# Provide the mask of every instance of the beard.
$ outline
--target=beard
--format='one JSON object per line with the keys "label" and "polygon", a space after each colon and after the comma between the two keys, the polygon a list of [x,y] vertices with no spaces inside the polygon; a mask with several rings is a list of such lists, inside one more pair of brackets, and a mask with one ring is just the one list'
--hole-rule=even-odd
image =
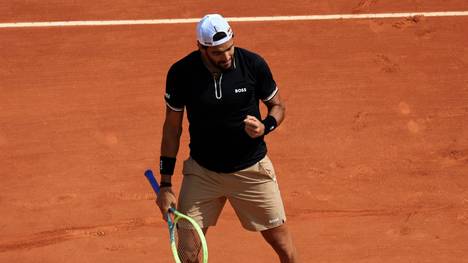
{"label": "beard", "polygon": [[213,66],[217,69],[221,71],[224,71],[230,69],[232,66],[232,61],[233,57],[228,61],[216,61],[212,59],[208,54],[207,56],[206,56],[208,60],[211,64]]}

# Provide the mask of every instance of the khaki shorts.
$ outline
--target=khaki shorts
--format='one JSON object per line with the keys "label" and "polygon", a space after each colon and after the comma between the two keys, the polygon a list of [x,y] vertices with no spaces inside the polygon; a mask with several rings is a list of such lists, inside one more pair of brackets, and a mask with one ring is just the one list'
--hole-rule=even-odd
{"label": "khaki shorts", "polygon": [[200,224],[202,228],[216,225],[219,216],[227,200],[230,202],[244,228],[251,231],[262,231],[282,225],[286,220],[284,208],[276,178],[273,166],[268,156],[252,166],[234,173],[216,173],[201,166],[194,160],[190,158],[184,162],[183,169],[184,176],[179,196],[178,205],[178,210],[183,213],[191,217]]}

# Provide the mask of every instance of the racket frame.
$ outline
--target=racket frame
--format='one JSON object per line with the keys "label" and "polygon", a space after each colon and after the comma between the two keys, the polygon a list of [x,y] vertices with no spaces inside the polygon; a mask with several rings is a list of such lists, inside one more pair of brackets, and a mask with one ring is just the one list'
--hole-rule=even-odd
{"label": "racket frame", "polygon": [[[192,224],[193,228],[199,236],[201,244],[201,253],[203,253],[203,261],[198,263],[208,263],[208,251],[206,239],[204,235],[203,231],[195,220],[190,217],[183,214],[176,210],[175,208],[171,207],[167,214],[167,222],[169,231],[170,241],[170,245],[173,256],[176,263],[184,263],[180,261],[180,260],[177,248],[176,239],[175,237],[177,229],[177,224],[180,219],[186,220]],[[152,170],[146,170],[144,174],[150,183],[157,196],[160,192],[160,187],[153,174]],[[170,213],[174,215],[174,220],[171,219]]]}
{"label": "racket frame", "polygon": [[176,263],[182,263],[179,258],[176,241],[175,237],[177,229],[177,224],[180,219],[186,220],[193,226],[193,230],[195,230],[200,239],[201,245],[201,251],[200,251],[203,255],[203,261],[198,263],[208,263],[208,252],[206,239],[204,235],[203,231],[195,220],[190,217],[183,214],[179,212],[174,208],[170,208],[168,211],[174,215],[174,221],[171,218],[168,212],[167,217],[167,221],[169,230],[170,240],[170,244],[174,259],[175,259]]}

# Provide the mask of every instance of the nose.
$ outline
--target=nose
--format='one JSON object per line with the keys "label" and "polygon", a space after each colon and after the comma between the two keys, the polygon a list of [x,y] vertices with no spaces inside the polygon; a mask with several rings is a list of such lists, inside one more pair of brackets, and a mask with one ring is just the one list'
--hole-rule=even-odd
{"label": "nose", "polygon": [[224,52],[223,57],[225,61],[229,61],[231,58],[231,54],[228,52]]}

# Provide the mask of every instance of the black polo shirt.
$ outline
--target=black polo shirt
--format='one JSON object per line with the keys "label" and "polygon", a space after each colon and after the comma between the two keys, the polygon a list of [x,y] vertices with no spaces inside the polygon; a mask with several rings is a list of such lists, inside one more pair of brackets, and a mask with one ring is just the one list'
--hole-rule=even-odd
{"label": "black polo shirt", "polygon": [[243,120],[249,115],[262,119],[260,115],[259,100],[267,101],[274,97],[278,90],[267,63],[258,55],[244,49],[236,47],[234,53],[234,59],[232,68],[223,72],[217,81],[203,63],[200,51],[195,51],[177,62],[170,68],[167,76],[165,100],[167,104],[172,110],[181,111],[186,107],[189,124],[190,142],[190,156],[204,167],[215,172],[233,172],[249,167],[262,159],[268,151],[263,137],[253,139],[245,132]]}

